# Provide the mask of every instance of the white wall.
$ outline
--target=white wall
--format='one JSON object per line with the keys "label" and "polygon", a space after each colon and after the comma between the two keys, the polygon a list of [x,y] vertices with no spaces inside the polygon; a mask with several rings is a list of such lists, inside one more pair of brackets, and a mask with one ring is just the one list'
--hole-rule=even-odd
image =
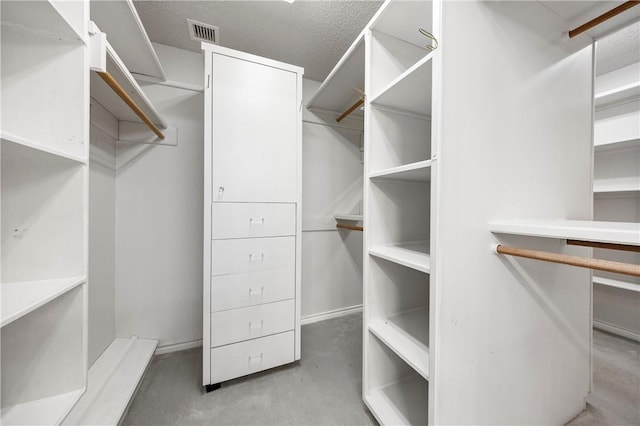
{"label": "white wall", "polygon": [[[305,111],[303,117],[303,186],[302,225],[303,229],[302,244],[302,319],[309,321],[329,313],[333,313],[362,305],[362,232],[337,229],[334,214],[362,213],[363,166],[361,162],[362,130],[362,120],[347,119],[338,124],[332,116]],[[303,88],[305,103],[315,92],[321,83],[305,79]]]}
{"label": "white wall", "polygon": [[115,139],[117,135],[117,120],[98,104],[92,101],[91,110],[90,146],[89,203],[89,242],[88,307],[89,326],[88,341],[88,361],[90,366],[111,342],[115,336]]}

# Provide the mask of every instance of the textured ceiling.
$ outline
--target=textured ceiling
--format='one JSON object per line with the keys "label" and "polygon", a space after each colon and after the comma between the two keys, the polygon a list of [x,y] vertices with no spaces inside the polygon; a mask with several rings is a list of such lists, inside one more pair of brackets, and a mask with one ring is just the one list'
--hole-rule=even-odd
{"label": "textured ceiling", "polygon": [[631,64],[640,61],[640,22],[635,23],[613,34],[598,41],[596,45],[596,69],[598,75],[607,73]]}
{"label": "textured ceiling", "polygon": [[298,0],[291,4],[281,0],[269,1],[151,1],[135,0],[134,4],[151,40],[163,44],[193,51],[200,52],[200,43],[190,40],[186,20],[188,18],[219,27],[219,39],[222,46],[305,67],[305,77],[322,82],[381,5],[383,1],[310,1]]}

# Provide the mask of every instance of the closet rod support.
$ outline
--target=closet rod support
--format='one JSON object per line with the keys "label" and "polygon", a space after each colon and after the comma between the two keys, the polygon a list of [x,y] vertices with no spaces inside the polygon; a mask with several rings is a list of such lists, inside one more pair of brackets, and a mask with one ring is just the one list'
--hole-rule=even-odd
{"label": "closet rod support", "polygon": [[629,245],[623,244],[605,243],[588,241],[567,239],[566,241],[568,245],[581,246],[606,249],[625,251],[634,252],[640,253],[640,246]]}
{"label": "closet rod support", "polygon": [[129,107],[162,141],[165,137],[162,133],[142,110],[113,77],[107,72],[96,72],[105,82]]}
{"label": "closet rod support", "polygon": [[631,0],[623,3],[607,12],[606,12],[599,16],[576,28],[571,30],[568,33],[570,39],[602,23],[612,18],[636,5],[640,4],[640,0]]}
{"label": "closet rod support", "polygon": [[363,104],[364,104],[364,98],[360,98],[357,102],[352,105],[352,106],[336,119],[337,122],[340,122],[354,111]]}
{"label": "closet rod support", "polygon": [[585,258],[574,256],[520,248],[498,245],[493,246],[494,253],[531,259],[579,267],[608,272],[618,273],[633,276],[640,277],[640,265],[617,262],[599,259]]}
{"label": "closet rod support", "polygon": [[339,228],[352,230],[359,231],[363,231],[363,227],[362,226],[352,225],[342,224],[340,223],[335,225],[337,226],[335,227]]}

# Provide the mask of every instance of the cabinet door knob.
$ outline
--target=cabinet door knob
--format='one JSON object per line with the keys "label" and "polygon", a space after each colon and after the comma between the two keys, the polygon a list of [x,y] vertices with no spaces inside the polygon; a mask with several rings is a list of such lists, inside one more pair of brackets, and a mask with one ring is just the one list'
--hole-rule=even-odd
{"label": "cabinet door knob", "polygon": [[221,196],[223,193],[225,189],[224,187],[220,186],[218,191],[218,195]]}

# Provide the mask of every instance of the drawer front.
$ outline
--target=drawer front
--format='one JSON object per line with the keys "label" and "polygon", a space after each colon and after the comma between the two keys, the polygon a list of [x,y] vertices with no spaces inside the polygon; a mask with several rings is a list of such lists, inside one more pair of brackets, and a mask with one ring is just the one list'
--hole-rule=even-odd
{"label": "drawer front", "polygon": [[227,275],[220,275],[211,277],[211,312],[244,307],[290,299],[295,298],[295,270],[292,266],[287,268]]}
{"label": "drawer front", "polygon": [[262,237],[295,235],[296,227],[296,213],[295,204],[273,203],[212,203],[212,239]]}
{"label": "drawer front", "polygon": [[294,322],[295,310],[294,299],[284,301],[212,313],[211,318],[211,348],[283,332],[294,329]]}
{"label": "drawer front", "polygon": [[211,373],[211,383],[217,383],[257,372],[292,362],[294,361],[294,331],[283,333],[215,348],[210,350]]}
{"label": "drawer front", "polygon": [[214,240],[212,246],[211,272],[212,276],[237,273],[241,273],[295,267],[295,237],[281,237],[246,239]]}

